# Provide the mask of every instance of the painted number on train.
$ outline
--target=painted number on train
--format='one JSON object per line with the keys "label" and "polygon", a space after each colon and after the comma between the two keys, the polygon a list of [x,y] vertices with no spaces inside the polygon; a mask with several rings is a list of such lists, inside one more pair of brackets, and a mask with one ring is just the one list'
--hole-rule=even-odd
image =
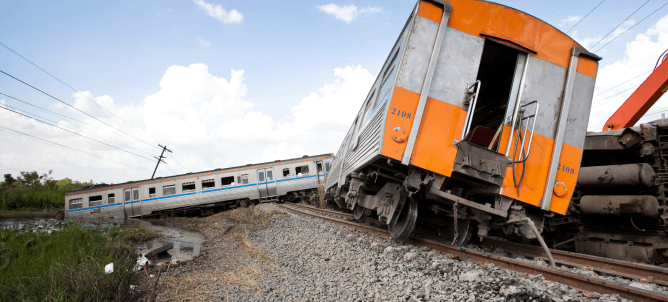
{"label": "painted number on train", "polygon": [[575,173],[575,169],[568,167],[564,165],[558,164],[558,170],[563,171],[568,173],[573,174]]}
{"label": "painted number on train", "polygon": [[407,118],[407,119],[411,119],[411,113],[405,112],[406,111],[397,110],[396,108],[392,108],[392,110],[391,114],[396,115],[400,117]]}

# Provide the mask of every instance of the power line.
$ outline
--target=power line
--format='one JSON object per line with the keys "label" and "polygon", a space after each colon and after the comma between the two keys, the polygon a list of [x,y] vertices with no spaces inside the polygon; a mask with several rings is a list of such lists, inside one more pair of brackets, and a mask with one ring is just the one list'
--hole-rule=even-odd
{"label": "power line", "polygon": [[595,95],[594,97],[598,96],[604,93],[619,87],[621,85],[626,83],[643,75],[653,71],[654,70],[649,70],[645,72],[636,76],[628,80],[621,83],[615,85],[611,88]]}
{"label": "power line", "polygon": [[569,0],[564,0],[550,15],[545,19],[549,19],[556,11],[558,11],[563,5],[564,4]]}
{"label": "power line", "polygon": [[610,101],[618,99],[619,97],[613,99],[609,101],[601,103],[601,101],[612,98],[621,94],[628,91],[633,89],[633,90],[637,89],[640,85],[633,87],[621,91],[615,94],[611,95],[607,97],[596,101],[592,103],[592,108],[597,107],[606,103],[610,102]]}
{"label": "power line", "polygon": [[175,158],[171,158],[179,165],[187,172],[190,171],[182,165],[177,161],[176,160]]}
{"label": "power line", "polygon": [[[121,136],[117,133],[111,131],[96,127],[78,120],[61,114],[55,112],[41,107],[33,104],[29,102],[19,99],[1,92],[0,91],[0,95],[3,95],[11,99],[21,102],[30,106],[35,107],[42,110],[50,113],[56,115],[66,118],[75,122],[83,124],[96,130],[104,131],[104,132],[115,135],[120,137]],[[134,148],[130,147],[131,148],[138,151],[145,152]]]}
{"label": "power line", "polygon": [[79,91],[58,78],[45,70],[33,62],[23,56],[17,52],[7,46],[0,41],[0,45],[23,59],[29,63],[42,71],[61,83],[76,92],[76,94],[79,94],[83,96],[91,102],[99,107],[103,109],[117,118],[122,121],[138,130],[142,131],[142,130],[131,124],[105,108]]}
{"label": "power line", "polygon": [[83,135],[79,133],[72,131],[66,129],[55,125],[48,122],[43,121],[34,117],[31,117],[27,115],[4,107],[0,107],[1,108],[3,109],[14,113],[20,115],[30,118],[45,124],[61,129],[74,134],[94,141],[105,145],[119,150],[128,153],[148,160],[153,161],[152,159],[134,153],[114,146],[100,141]]}
{"label": "power line", "polygon": [[597,45],[602,41],[615,30],[625,22],[639,10],[646,5],[649,1],[650,0],[648,0],[643,4],[630,15],[625,19],[618,25],[601,39],[595,44],[592,46],[590,47],[593,48]]}
{"label": "power line", "polygon": [[598,7],[604,2],[606,1],[604,0],[603,0],[595,7],[586,15],[581,19],[570,29],[566,32],[567,34],[581,22],[590,14]]}
{"label": "power line", "polygon": [[85,112],[76,108],[76,107],[72,106],[65,102],[39,89],[13,76],[7,73],[0,69],[0,73],[2,73],[38,91],[74,109],[100,122],[114,129],[127,135],[148,145],[154,147],[154,145],[148,143],[127,133],[104,122]]}
{"label": "power line", "polygon": [[40,141],[48,143],[68,149],[79,152],[83,153],[103,159],[108,160],[114,161],[136,169],[141,170],[146,170],[135,166],[128,165],[128,163],[115,160],[106,158],[98,155],[81,150],[61,144],[44,139],[28,134],[7,128],[7,127],[0,126],[0,130],[3,131],[15,134],[22,135],[27,138],[31,138],[31,139]]}
{"label": "power line", "polygon": [[623,35],[630,30],[651,16],[665,6],[668,5],[668,2],[660,7],[644,18],[640,21],[629,28],[621,34],[615,37],[615,38],[608,42],[604,45],[593,52],[597,52],[602,49],[609,44],[614,41],[619,37]]}
{"label": "power line", "polygon": [[[34,113],[30,113],[33,117],[37,117],[43,119],[52,123],[56,124],[59,122],[53,121],[51,120],[35,114]],[[15,111],[17,111],[21,109],[5,104],[0,104],[1,105],[8,108],[12,109]],[[148,152],[136,149],[132,147],[128,146],[128,148],[141,152],[148,153]],[[83,128],[82,130],[78,130],[72,127],[67,127],[73,130],[71,131],[80,131],[84,132]],[[118,145],[123,145],[123,144],[113,140],[108,140]],[[85,131],[88,134],[93,135],[97,135],[94,133],[92,133],[88,131]]]}

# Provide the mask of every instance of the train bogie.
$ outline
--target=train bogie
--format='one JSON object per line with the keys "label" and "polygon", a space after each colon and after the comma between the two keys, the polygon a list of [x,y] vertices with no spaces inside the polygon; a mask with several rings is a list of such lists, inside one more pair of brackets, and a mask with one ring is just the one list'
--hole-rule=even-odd
{"label": "train bogie", "polygon": [[562,32],[536,18],[508,7],[484,1],[450,1],[427,0],[418,2],[363,104],[361,109],[336,155],[327,185],[329,200],[352,210],[359,216],[374,214],[388,225],[392,234],[400,238],[408,236],[416,223],[428,221],[438,228],[449,228],[453,239],[471,238],[468,225],[475,224],[478,236],[484,237],[493,229],[511,235],[532,239],[540,237],[545,218],[566,213],[576,184],[599,59]]}
{"label": "train bogie", "polygon": [[65,214],[66,218],[85,219],[109,218],[114,219],[172,214],[176,212],[192,212],[206,214],[212,213],[214,207],[230,207],[245,206],[252,202],[275,201],[290,201],[311,195],[319,184],[324,184],[330,169],[332,154],[321,155],[243,166],[162,178],[111,185],[97,185],[76,189],[66,194]]}

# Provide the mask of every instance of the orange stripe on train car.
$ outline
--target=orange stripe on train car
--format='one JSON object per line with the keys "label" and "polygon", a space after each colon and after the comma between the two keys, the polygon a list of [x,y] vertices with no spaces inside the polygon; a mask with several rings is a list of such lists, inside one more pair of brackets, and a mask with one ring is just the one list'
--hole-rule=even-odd
{"label": "orange stripe on train car", "polygon": [[576,71],[579,73],[595,78],[597,73],[598,63],[598,62],[586,57],[579,57],[577,66]]}
{"label": "orange stripe on train car", "polygon": [[[233,172],[245,171],[250,170],[254,170],[267,167],[272,167],[276,164],[267,164],[265,165],[248,168],[241,168],[237,169],[211,173],[199,175],[190,175],[182,177],[156,181],[144,183],[137,183],[129,185],[118,187],[109,187],[97,190],[80,192],[69,194],[71,193],[66,193],[65,196],[73,196],[98,192],[121,189],[129,188],[133,188],[138,186],[169,182],[196,177],[202,177],[223,174]],[[287,162],[281,164],[288,164],[304,162],[322,160],[332,158],[334,157],[326,157],[304,160]]]}
{"label": "orange stripe on train car", "polygon": [[382,155],[401,161],[403,157],[406,146],[406,141],[400,142],[395,141],[392,137],[394,135],[404,135],[405,140],[410,132],[420,96],[421,94],[396,86],[389,106],[384,134],[382,149]]}
{"label": "orange stripe on train car", "polygon": [[462,0],[448,0],[452,5],[448,26],[475,36],[483,37],[482,33],[506,40],[536,51],[535,57],[542,59],[566,68],[568,68],[572,47],[584,48],[565,34],[548,24],[536,18],[522,12],[498,4],[480,1]]}
{"label": "orange stripe on train car", "polygon": [[563,143],[558,169],[555,180],[555,183],[562,182],[566,185],[567,191],[566,195],[562,197],[559,197],[554,194],[552,196],[550,206],[550,211],[564,215],[568,208],[576,184],[582,157],[583,150],[579,148]]}
{"label": "orange stripe on train car", "polygon": [[417,15],[426,19],[439,23],[441,22],[442,16],[444,10],[443,7],[436,4],[430,1],[421,1],[420,5],[418,9]]}
{"label": "orange stripe on train car", "polygon": [[[527,161],[523,164],[515,164],[515,182],[513,179],[513,170],[510,165],[506,170],[502,186],[502,195],[536,206],[540,206],[540,200],[543,196],[548,173],[552,150],[554,143],[553,139],[534,133],[532,145]],[[505,124],[499,150],[504,153],[506,149],[510,127]],[[524,164],[524,176],[521,182],[518,190],[513,183],[519,183],[522,176],[522,170]],[[532,134],[531,132],[522,130],[521,133],[523,136]],[[511,144],[510,157],[513,158],[513,146]],[[519,152],[516,152],[515,159],[519,158]]]}
{"label": "orange stripe on train car", "polygon": [[462,108],[433,98],[427,98],[427,100],[422,118],[421,124],[416,139],[410,164],[446,176],[451,176],[458,149],[453,147],[454,140],[460,138],[466,114]]}

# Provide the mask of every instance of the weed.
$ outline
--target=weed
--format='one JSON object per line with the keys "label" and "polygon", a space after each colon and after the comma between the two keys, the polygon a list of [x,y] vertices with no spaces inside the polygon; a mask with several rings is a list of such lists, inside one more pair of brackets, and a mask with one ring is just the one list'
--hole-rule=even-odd
{"label": "weed", "polygon": [[[91,301],[114,300],[121,301],[131,299],[132,294],[129,290],[130,285],[138,283],[140,275],[132,271],[136,261],[136,253],[131,243],[141,239],[157,236],[149,231],[132,228],[113,228],[105,232],[89,230],[79,225],[69,225],[52,234],[40,233],[20,233],[8,230],[0,230],[0,255],[1,263],[7,263],[0,268],[0,300],[6,301],[13,300],[42,301],[48,300],[63,301]],[[114,272],[110,274],[104,273],[104,266],[109,263],[114,263]]]}

